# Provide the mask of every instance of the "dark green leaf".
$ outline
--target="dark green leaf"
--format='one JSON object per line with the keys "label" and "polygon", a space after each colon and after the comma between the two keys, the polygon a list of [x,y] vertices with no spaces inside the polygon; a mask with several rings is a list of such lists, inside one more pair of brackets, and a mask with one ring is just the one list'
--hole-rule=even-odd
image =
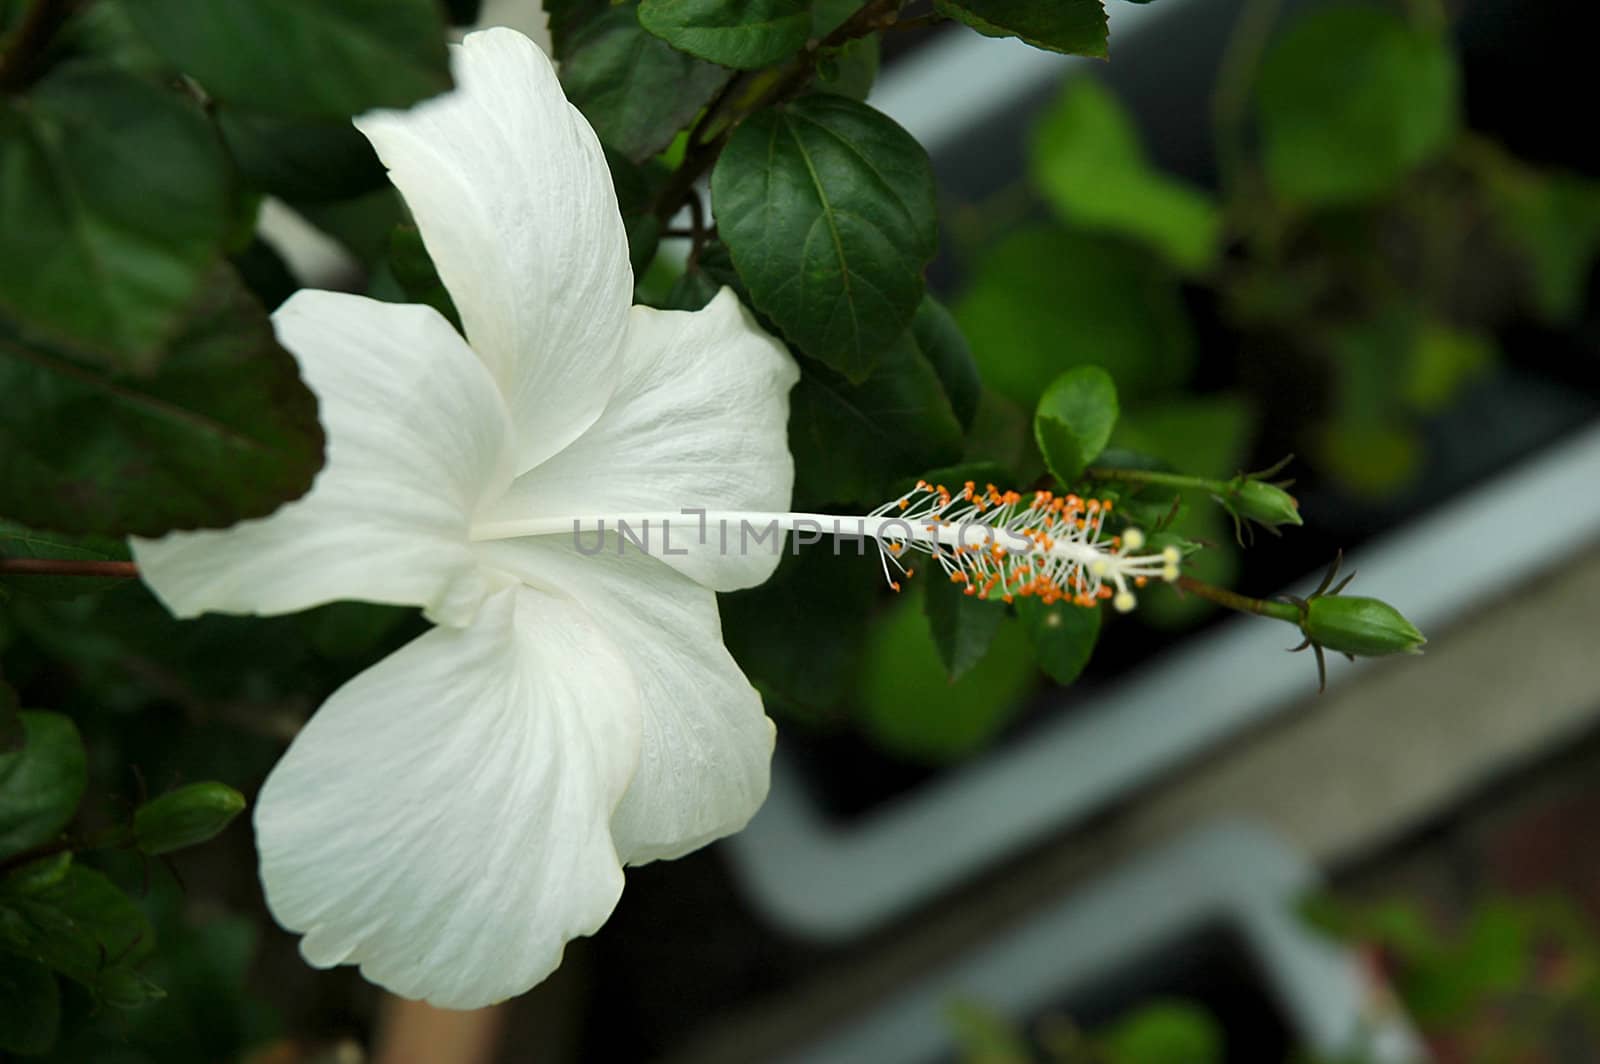
{"label": "dark green leaf", "polygon": [[959,20],[988,36],[1015,36],[1035,47],[1066,53],[1105,58],[1107,54],[1108,23],[1102,0],[934,0],[934,10]]}
{"label": "dark green leaf", "polygon": [[1034,419],[1035,438],[1050,470],[1062,484],[1070,484],[1082,476],[1083,471],[1104,449],[1116,424],[1119,408],[1116,387],[1108,373],[1096,366],[1082,366],[1061,374],[1041,396]]}
{"label": "dark green leaf", "polygon": [[42,1054],[56,1043],[60,1022],[60,993],[55,977],[49,969],[36,961],[14,956],[0,956],[0,1051],[22,1055]]}
{"label": "dark green leaf", "polygon": [[984,600],[964,592],[968,585],[951,583],[934,565],[926,565],[927,585],[924,592],[924,609],[939,657],[950,680],[956,681],[986,655],[1006,615],[1002,602]]}
{"label": "dark green leaf", "polygon": [[817,76],[810,87],[812,91],[836,94],[860,101],[866,101],[876,80],[881,62],[881,44],[877,35],[851,39],[837,49],[819,56]]}
{"label": "dark green leaf", "polygon": [[955,307],[955,315],[971,345],[987,386],[1031,410],[1046,387],[1064,370],[1084,364],[1100,365],[1110,373],[1124,402],[1178,385],[1188,377],[1194,343],[1176,279],[1168,269],[1141,250],[1118,242],[1050,227],[1032,228],[1004,241],[978,262],[972,285]]}
{"label": "dark green leaf", "polygon": [[[57,533],[37,531],[0,518],[0,559],[13,558],[77,561],[122,561],[130,558],[126,545],[122,540],[97,536],[68,536]],[[69,597],[104,590],[121,582],[121,578],[84,577],[80,576],[60,577],[40,575],[0,574],[0,588],[43,597]]]}
{"label": "dark green leaf", "polygon": [[406,302],[425,304],[434,307],[460,329],[460,318],[448,291],[444,286],[427,251],[418,228],[410,224],[402,224],[393,230],[390,237],[388,264],[395,280],[406,297]]}
{"label": "dark green leaf", "polygon": [[1100,632],[1102,617],[1101,608],[1087,608],[1060,601],[1047,605],[1032,596],[1016,599],[1017,614],[1031,642],[1038,665],[1059,684],[1066,685],[1075,682],[1091,658]]}
{"label": "dark green leaf", "polygon": [[919,603],[922,574],[907,586],[907,591],[873,627],[868,638],[861,685],[861,722],[870,737],[896,755],[934,763],[948,762],[974,752],[994,738],[1022,708],[1023,700],[1038,680],[1025,639],[1000,607],[993,607],[1002,617],[988,654],[954,683],[949,681]]}
{"label": "dark green leaf", "polygon": [[655,212],[655,199],[662,183],[669,172],[659,161],[653,160],[641,165],[635,164],[613,151],[607,151],[607,159],[629,243],[630,261],[636,277],[643,277],[656,255],[662,231],[661,222]]}
{"label": "dark green leaf", "polygon": [[323,440],[313,396],[300,380],[294,359],[276,343],[267,317],[229,273],[214,273],[206,304],[184,325],[159,373],[145,377],[99,369],[66,349],[29,342],[0,320],[0,391],[8,400],[0,409],[0,514],[30,526],[68,531],[155,536],[176,528],[217,527],[266,514],[306,491],[321,464]]}
{"label": "dark green leaf", "polygon": [[20,883],[14,875],[0,882],[0,949],[34,960],[98,993],[103,983],[108,991],[125,994],[129,988],[128,973],[153,950],[153,930],[143,912],[104,875],[75,862],[60,879],[46,885]]}
{"label": "dark green leaf", "polygon": [[635,7],[619,6],[585,23],[574,35],[559,73],[568,97],[589,119],[601,141],[633,162],[642,162],[667,147],[677,133],[706,105],[731,75],[727,70],[680,52],[640,26]]}
{"label": "dark green leaf", "polygon": [[955,414],[963,429],[970,428],[976,415],[982,391],[982,382],[970,347],[958,324],[948,310],[931,296],[925,296],[912,322],[911,333],[918,348],[938,375]]}
{"label": "dark green leaf", "polygon": [[810,36],[812,17],[806,0],[641,0],[638,16],[641,25],[680,50],[721,65],[738,69],[758,69],[797,53]]}
{"label": "dark green leaf", "polygon": [[217,109],[216,117],[221,134],[244,180],[259,191],[291,201],[323,201],[349,198],[381,187],[387,179],[386,172],[366,138],[347,120],[288,118],[223,106]]}
{"label": "dark green leaf", "polygon": [[203,291],[207,270],[222,251],[231,209],[223,156],[213,132],[197,109],[167,91],[108,68],[62,67],[24,95],[0,100],[0,309],[34,330],[77,345],[86,357],[122,369],[147,373],[159,363],[184,314]]}
{"label": "dark green leaf", "polygon": [[1268,54],[1261,71],[1258,102],[1267,177],[1285,200],[1312,205],[1346,203],[1375,196],[1446,146],[1454,135],[1459,121],[1458,72],[1448,44],[1436,35],[1411,27],[1399,13],[1373,6],[1354,4],[1323,7],[1303,17]]}
{"label": "dark green leaf", "polygon": [[960,459],[962,430],[935,370],[908,332],[885,352],[876,369],[857,386],[819,366],[809,363],[791,396],[790,444],[796,460],[796,496],[811,502],[876,504],[884,499],[893,480]]}
{"label": "dark green leaf", "polygon": [[16,693],[5,681],[3,672],[0,672],[0,756],[14,754],[22,749],[26,740],[26,735],[20,715],[20,705]]}
{"label": "dark green leaf", "polygon": [[59,713],[27,712],[19,714],[24,731],[24,745],[15,752],[0,754],[0,860],[53,841],[73,818],[87,783],[86,759],[82,742],[72,721]]}
{"label": "dark green leaf", "polygon": [[[834,708],[848,692],[862,653],[866,627],[881,580],[876,546],[851,540],[839,539],[806,546],[785,556],[773,577],[760,587],[718,597],[726,643],[741,667],[759,689],[784,708],[814,715]],[[803,641],[792,637],[798,625],[810,633]]]}
{"label": "dark green leaf", "polygon": [[232,788],[218,782],[199,782],[185,785],[144,803],[135,812],[133,821],[135,841],[140,851],[150,855],[160,855],[207,841],[219,834],[245,807],[245,798]]}
{"label": "dark green leaf", "polygon": [[1115,97],[1094,78],[1076,78],[1035,131],[1031,171],[1034,180],[1063,219],[1086,227],[1122,233],[1148,243],[1181,268],[1198,272],[1215,258],[1221,229],[1220,212],[1202,191],[1149,167],[1133,124]]}
{"label": "dark green leaf", "polygon": [[908,133],[871,107],[840,96],[820,94],[756,114],[736,131],[711,176],[718,229],[754,302],[800,349],[854,380],[863,380],[881,354],[911,323],[924,293],[923,271],[938,247],[933,177],[926,153]]}
{"label": "dark green leaf", "polygon": [[188,0],[123,0],[142,33],[169,61],[202,84],[211,98],[273,114],[343,119],[373,108],[404,108],[451,87],[443,12],[436,0],[243,0],[198,4]]}

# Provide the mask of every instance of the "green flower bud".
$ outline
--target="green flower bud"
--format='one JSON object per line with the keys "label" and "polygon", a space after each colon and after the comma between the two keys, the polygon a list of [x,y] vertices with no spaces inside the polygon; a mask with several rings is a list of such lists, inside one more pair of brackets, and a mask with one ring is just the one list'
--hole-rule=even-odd
{"label": "green flower bud", "polygon": [[1324,595],[1313,598],[1307,603],[1302,624],[1302,631],[1312,643],[1327,649],[1355,656],[1371,657],[1403,653],[1418,654],[1427,640],[1401,613],[1380,600],[1358,596]]}
{"label": "green flower bud", "polygon": [[1299,512],[1297,500],[1282,488],[1264,481],[1247,477],[1240,477],[1231,482],[1223,502],[1236,517],[1255,522],[1271,530],[1283,525],[1301,526],[1303,522]]}
{"label": "green flower bud", "polygon": [[217,782],[203,782],[183,786],[146,803],[135,812],[133,824],[136,844],[141,851],[150,855],[159,855],[206,841],[222,831],[246,806],[243,796],[231,788]]}

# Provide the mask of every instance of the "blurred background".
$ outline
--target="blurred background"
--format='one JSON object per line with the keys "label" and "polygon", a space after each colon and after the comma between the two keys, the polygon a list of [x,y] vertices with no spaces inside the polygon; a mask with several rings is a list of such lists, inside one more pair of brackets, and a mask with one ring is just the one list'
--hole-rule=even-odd
{"label": "blurred background", "polygon": [[[1600,854],[1589,840],[1600,813],[1600,307],[1591,263],[1600,242],[1600,173],[1580,4],[1555,0],[1417,0],[1391,6],[1305,0],[1160,0],[1113,6],[1111,62],[1058,57],[947,25],[887,35],[874,101],[930,148],[943,197],[944,246],[931,278],[971,343],[985,386],[975,411],[953,411],[948,458],[1000,462],[1022,487],[1043,472],[1028,426],[1040,392],[1065,367],[1098,364],[1114,376],[1124,411],[1113,444],[1215,478],[1270,466],[1289,454],[1306,528],[1241,550],[1224,513],[1200,500],[1180,518],[1208,579],[1260,597],[1313,585],[1336,551],[1429,634],[1427,656],[1362,668],[1331,661],[1328,692],[1284,630],[1154,587],[1135,616],[1108,618],[1082,674],[1047,676],[1014,618],[958,681],[947,680],[917,590],[895,598],[878,586],[875,561],[815,552],[787,559],[770,586],[723,598],[726,637],[781,727],[772,799],[745,834],[680,861],[634,870],[615,917],[529,996],[469,1018],[398,1007],[349,971],[312,972],[262,910],[246,825],[164,867],[109,869],[142,892],[162,945],[150,973],[169,993],[157,1006],[91,1023],[50,1058],[65,1061],[655,1060],[974,1061],[1600,1061]],[[139,585],[66,598],[15,597],[0,617],[4,673],[32,702],[61,707],[81,723],[101,796],[195,778],[218,778],[251,795],[289,737],[331,689],[421,629],[411,612],[342,604],[279,620],[211,618],[174,627]],[[252,281],[257,292],[363,263],[353,285],[395,289],[393,193],[295,206],[319,234],[273,229]],[[641,282],[664,292],[681,268],[664,252]]]}

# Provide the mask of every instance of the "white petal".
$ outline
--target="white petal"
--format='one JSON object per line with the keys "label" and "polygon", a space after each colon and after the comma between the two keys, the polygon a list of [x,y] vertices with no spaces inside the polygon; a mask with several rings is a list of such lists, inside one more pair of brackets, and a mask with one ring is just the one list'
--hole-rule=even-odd
{"label": "white petal", "polygon": [[404,112],[376,112],[357,119],[409,205],[440,276],[459,310],[470,345],[490,367],[505,394],[519,433],[519,472],[569,444],[598,417],[609,397],[633,288],[626,237],[603,150],[583,116],[567,102],[547,56],[513,29],[490,29],[471,34],[453,50],[456,90]]}
{"label": "white petal", "polygon": [[[759,327],[731,290],[725,288],[707,307],[695,314],[633,307],[616,392],[601,419],[567,449],[520,477],[505,498],[485,510],[485,520],[681,511],[685,506],[709,510],[780,511],[790,507],[794,465],[788,447],[788,394],[799,375],[793,360],[784,348]],[[708,587],[724,591],[757,585],[769,577],[779,561],[775,548],[723,552],[713,531],[701,545],[694,517],[671,525],[671,550],[688,549],[688,554],[656,556]]]}
{"label": "white petal", "polygon": [[723,644],[714,593],[631,547],[620,557],[613,548],[591,557],[578,554],[570,537],[549,537],[481,544],[486,564],[513,572],[534,585],[558,589],[581,602],[623,651],[640,686],[643,738],[639,768],[612,824],[618,852],[628,864],[677,857],[742,828],[766,798],[775,732],[760,699]]}
{"label": "white petal", "polygon": [[396,993],[451,1008],[481,1007],[525,991],[556,969],[567,941],[600,928],[621,894],[623,875],[608,824],[636,766],[639,747],[638,690],[627,664],[582,608],[568,599],[516,587],[495,594],[467,629],[436,628],[346,684],[315,715],[264,784],[255,815],[266,901],[279,923],[304,935],[300,951],[312,965],[359,964],[364,977]]}
{"label": "white petal", "polygon": [[497,494],[510,479],[509,425],[503,403],[488,374],[447,321],[431,308],[388,304],[346,294],[302,290],[272,317],[279,340],[295,355],[305,380],[319,400],[319,415],[327,435],[327,461],[308,494],[264,519],[247,521],[225,530],[170,534],[160,539],[131,541],[144,579],[174,614],[186,618],[208,610],[237,613],[288,613],[342,598],[423,607],[439,622],[464,624],[488,590],[468,545],[467,528],[485,494]]}

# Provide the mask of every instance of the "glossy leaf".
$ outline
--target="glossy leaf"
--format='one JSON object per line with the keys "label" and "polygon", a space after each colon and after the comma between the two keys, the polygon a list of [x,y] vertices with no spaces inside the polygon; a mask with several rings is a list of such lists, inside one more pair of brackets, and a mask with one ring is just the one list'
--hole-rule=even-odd
{"label": "glossy leaf", "polygon": [[638,15],[640,25],[682,51],[720,65],[743,70],[760,68],[788,57],[805,45],[811,30],[812,17],[806,0],[640,0]]}
{"label": "glossy leaf", "polygon": [[1119,408],[1116,387],[1108,373],[1096,366],[1083,366],[1069,371],[1056,379],[1041,397],[1034,419],[1035,438],[1050,470],[1062,484],[1070,484],[1081,476],[1084,470],[1106,447],[1119,415]]}
{"label": "glossy leaf", "polygon": [[587,117],[602,142],[633,162],[641,162],[660,152],[689,121],[706,105],[731,75],[727,70],[681,52],[640,26],[636,7],[620,5],[587,20],[573,34],[560,69],[560,78],[569,98]]}
{"label": "glossy leaf", "polygon": [[1094,78],[1076,78],[1034,132],[1030,173],[1046,198],[1064,220],[1082,226],[1126,235],[1152,246],[1181,268],[1195,272],[1207,266],[1216,256],[1222,223],[1218,209],[1205,193],[1148,165],[1134,125],[1116,98]]}
{"label": "glossy leaf", "polygon": [[25,737],[20,749],[0,755],[0,860],[55,840],[74,816],[87,784],[86,756],[74,722],[62,714],[27,711],[19,714]]}
{"label": "glossy leaf", "polygon": [[0,392],[9,400],[0,407],[0,515],[33,527],[108,534],[158,535],[175,528],[219,527],[266,514],[306,491],[321,463],[323,440],[314,397],[300,380],[293,358],[277,344],[265,314],[229,274],[215,273],[206,305],[182,327],[160,372],[146,376],[103,370],[65,348],[30,342],[0,320]]}
{"label": "glossy leaf", "polygon": [[937,249],[937,219],[932,173],[925,150],[897,124],[868,106],[838,95],[818,94],[758,113],[737,129],[712,175],[713,202],[721,236],[754,302],[801,350],[855,381],[864,379],[881,355],[911,323],[924,295],[923,271]]}
{"label": "glossy leaf", "polygon": [[1105,58],[1107,54],[1108,21],[1102,0],[934,0],[934,11],[964,22],[986,36],[1015,36],[1036,47],[1065,53]]}
{"label": "glossy leaf", "polygon": [[1459,123],[1458,72],[1447,42],[1436,35],[1411,27],[1399,13],[1374,6],[1351,4],[1319,8],[1301,19],[1268,54],[1259,76],[1258,101],[1266,174],[1274,190],[1287,201],[1312,205],[1348,203],[1378,195],[1450,143]]}
{"label": "glossy leaf", "polygon": [[106,67],[63,67],[22,95],[0,98],[0,316],[10,316],[37,332],[76,346],[88,361],[145,374],[159,364],[184,315],[203,292],[208,271],[222,249],[232,207],[223,154],[200,110],[166,90]]}
{"label": "glossy leaf", "polygon": [[267,113],[308,117],[346,118],[373,108],[404,108],[451,87],[443,12],[435,0],[242,0],[197,4],[187,0],[122,0],[141,32],[170,62],[203,85],[213,99]]}

